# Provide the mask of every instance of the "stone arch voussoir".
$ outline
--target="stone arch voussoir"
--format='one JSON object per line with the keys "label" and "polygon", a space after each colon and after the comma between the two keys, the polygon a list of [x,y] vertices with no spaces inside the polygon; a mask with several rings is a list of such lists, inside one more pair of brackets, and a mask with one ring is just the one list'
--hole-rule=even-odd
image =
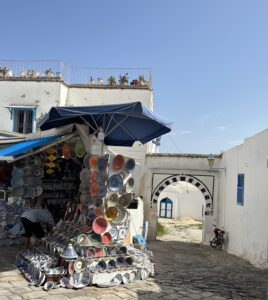
{"label": "stone arch voussoir", "polygon": [[152,194],[151,199],[151,207],[153,207],[153,205],[157,205],[159,198],[161,192],[168,186],[177,182],[182,181],[190,183],[197,187],[201,192],[204,197],[206,205],[205,210],[205,215],[212,215],[213,213],[213,199],[211,191],[208,188],[202,181],[194,176],[182,174],[177,174],[179,175],[175,175],[169,176],[160,182],[156,187]]}

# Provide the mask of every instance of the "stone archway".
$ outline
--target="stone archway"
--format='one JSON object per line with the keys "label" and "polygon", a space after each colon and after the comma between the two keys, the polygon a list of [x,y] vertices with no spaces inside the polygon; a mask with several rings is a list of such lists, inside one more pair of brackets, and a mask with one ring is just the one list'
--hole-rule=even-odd
{"label": "stone archway", "polygon": [[206,205],[205,210],[205,215],[213,215],[213,198],[212,193],[203,181],[196,177],[188,174],[175,174],[177,175],[172,175],[167,177],[158,184],[154,190],[151,196],[151,206],[158,203],[158,199],[160,195],[161,192],[168,186],[177,182],[182,181],[190,183],[199,189],[203,195],[205,200]]}

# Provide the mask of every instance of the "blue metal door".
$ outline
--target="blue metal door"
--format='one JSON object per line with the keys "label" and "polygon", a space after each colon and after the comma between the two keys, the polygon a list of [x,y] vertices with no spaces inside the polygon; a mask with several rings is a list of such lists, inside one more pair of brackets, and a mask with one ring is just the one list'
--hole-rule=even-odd
{"label": "blue metal door", "polygon": [[167,198],[166,198],[162,200],[161,199],[160,205],[160,209],[159,216],[162,218],[172,218],[173,203],[171,199]]}

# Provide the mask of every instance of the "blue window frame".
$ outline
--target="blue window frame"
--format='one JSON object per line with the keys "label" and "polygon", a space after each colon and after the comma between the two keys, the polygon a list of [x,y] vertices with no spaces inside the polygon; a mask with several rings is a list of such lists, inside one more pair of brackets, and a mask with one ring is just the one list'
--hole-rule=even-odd
{"label": "blue window frame", "polygon": [[165,199],[161,200],[160,205],[159,217],[164,218],[172,218],[173,204],[172,200],[168,198],[163,198]]}
{"label": "blue window frame", "polygon": [[244,204],[244,174],[238,174],[237,181],[237,204],[243,206]]}
{"label": "blue window frame", "polygon": [[15,132],[27,134],[28,133],[32,133],[34,130],[35,110],[36,109],[20,108],[13,108],[12,111],[13,127],[13,131]]}

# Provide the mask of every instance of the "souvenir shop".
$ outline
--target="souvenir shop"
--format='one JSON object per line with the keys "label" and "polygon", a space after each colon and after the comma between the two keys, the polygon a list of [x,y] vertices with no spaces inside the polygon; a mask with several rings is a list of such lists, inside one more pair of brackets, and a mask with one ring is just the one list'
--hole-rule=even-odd
{"label": "souvenir shop", "polygon": [[[57,224],[54,230],[48,233],[47,238],[40,241],[34,249],[18,253],[16,260],[16,265],[31,285],[41,286],[45,290],[59,287],[79,289],[91,285],[105,287],[129,283],[136,280],[142,280],[154,275],[154,265],[150,262],[151,252],[146,249],[146,243],[142,235],[131,236],[129,228],[132,220],[129,208],[135,208],[138,201],[133,191],[135,183],[133,176],[133,172],[136,166],[135,160],[120,154],[109,154],[103,147],[105,142],[109,144],[109,139],[104,139],[103,129],[99,129],[95,135],[90,132],[91,125],[86,121],[89,134],[76,125],[76,132],[70,139],[63,141],[62,137],[52,137],[45,146],[43,142],[40,149],[32,148],[28,155],[12,163],[9,193],[9,202],[0,200],[0,213],[4,211],[7,218],[4,230],[9,230],[12,235],[19,234],[21,229],[18,220],[20,215],[28,207],[24,199],[31,195],[38,198],[40,205],[47,206],[51,212]],[[50,129],[48,125],[53,118],[55,114],[49,114],[40,127],[44,130]],[[74,112],[81,118],[82,112],[71,107],[73,118]],[[83,122],[89,112],[83,107]],[[57,114],[57,126],[62,126],[67,123],[60,122]],[[122,121],[122,105],[120,111],[121,125]],[[96,146],[101,145],[100,151],[96,151]],[[74,121],[69,118],[69,122],[77,122],[77,117]],[[120,139],[126,136],[119,134]],[[114,112],[114,107],[108,106]],[[171,131],[168,126],[166,132]],[[107,118],[107,109],[104,114]],[[159,132],[154,134],[159,137]],[[136,139],[141,140],[136,134]],[[151,134],[148,139],[153,139]],[[127,134],[133,137],[135,134]],[[113,136],[113,142],[117,136]],[[132,128],[128,126],[128,131]],[[66,118],[66,109],[64,119]]]}

